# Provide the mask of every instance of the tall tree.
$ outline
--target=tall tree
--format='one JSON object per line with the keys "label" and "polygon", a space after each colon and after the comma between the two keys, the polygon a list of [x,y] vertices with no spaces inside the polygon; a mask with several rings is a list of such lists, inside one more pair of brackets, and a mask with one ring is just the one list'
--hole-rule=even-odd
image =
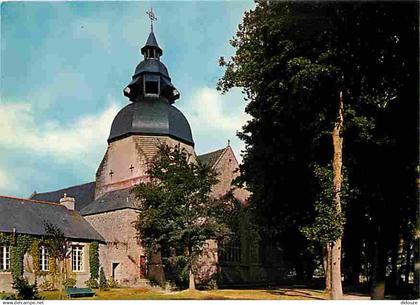
{"label": "tall tree", "polygon": [[[259,1],[254,10],[245,13],[244,19],[231,43],[237,53],[228,60],[221,58],[219,63],[227,69],[217,87],[224,92],[233,87],[242,87],[248,100],[246,110],[252,117],[239,135],[247,143],[241,170],[242,178],[253,193],[251,200],[259,212],[262,223],[274,242],[280,243],[286,251],[303,253],[306,246],[289,243],[291,233],[298,235],[301,228],[312,224],[317,215],[314,205],[318,197],[317,179],[309,165],[318,164],[326,167],[334,158],[335,152],[331,133],[335,128],[340,107],[338,92],[343,91],[345,103],[343,111],[344,123],[341,130],[336,135],[344,138],[342,160],[348,171],[350,188],[357,194],[345,208],[353,211],[347,215],[360,218],[347,220],[350,226],[355,223],[366,224],[365,231],[358,236],[365,239],[368,245],[376,245],[377,260],[374,277],[382,284],[373,286],[372,295],[383,298],[383,292],[375,293],[377,287],[382,287],[386,256],[385,223],[391,221],[399,233],[398,221],[390,218],[388,213],[396,209],[396,200],[404,202],[403,215],[411,206],[415,197],[413,155],[403,157],[403,161],[393,158],[386,175],[381,167],[386,156],[396,156],[405,142],[390,134],[399,130],[400,123],[390,120],[387,127],[382,123],[394,107],[402,112],[411,109],[406,122],[411,137],[417,132],[413,124],[417,115],[415,102],[417,95],[416,84],[418,63],[416,52],[418,48],[417,25],[418,3],[306,2],[271,2]],[[397,173],[403,175],[405,184],[398,188],[398,196],[391,195],[390,177]],[[353,203],[362,205],[363,214],[354,213]],[[368,235],[368,228],[376,230],[377,234]],[[417,143],[417,139],[411,138],[411,143]],[[410,145],[410,152],[417,151]]]}
{"label": "tall tree", "polygon": [[217,239],[227,235],[230,231],[227,225],[228,216],[235,208],[222,198],[218,199],[210,197],[212,187],[217,183],[217,173],[206,165],[194,162],[189,155],[178,146],[172,147],[161,145],[155,157],[149,165],[147,173],[151,181],[140,183],[134,190],[136,196],[141,199],[141,206],[136,225],[143,244],[149,249],[158,248],[166,252],[173,250],[172,260],[183,260],[189,275],[189,289],[195,289],[195,274],[198,260],[206,243],[211,239]]}

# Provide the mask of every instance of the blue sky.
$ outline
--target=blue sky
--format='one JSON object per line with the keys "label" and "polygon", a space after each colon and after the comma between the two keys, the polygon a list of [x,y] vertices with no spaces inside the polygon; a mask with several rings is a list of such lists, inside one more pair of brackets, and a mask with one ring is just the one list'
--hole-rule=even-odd
{"label": "blue sky", "polygon": [[[150,28],[150,21],[145,13],[150,7],[150,2],[2,2],[1,7],[1,89],[0,112],[0,194],[27,197],[35,190],[41,192],[93,181],[97,167],[106,149],[110,125],[115,115],[128,101],[122,94],[122,89],[129,83],[135,67],[141,59],[139,49],[146,41]],[[197,1],[171,2],[152,2],[158,20],[154,27],[157,40],[164,52],[162,59],[168,69],[173,82],[182,95],[175,105],[185,114],[190,123],[198,154],[224,147],[229,138],[238,157],[243,145],[235,135],[248,118],[244,112],[245,103],[239,89],[223,95],[215,90],[217,81],[224,73],[217,63],[219,57],[233,55],[234,51],[229,42],[235,33],[245,11],[254,8],[254,1],[204,2]]]}

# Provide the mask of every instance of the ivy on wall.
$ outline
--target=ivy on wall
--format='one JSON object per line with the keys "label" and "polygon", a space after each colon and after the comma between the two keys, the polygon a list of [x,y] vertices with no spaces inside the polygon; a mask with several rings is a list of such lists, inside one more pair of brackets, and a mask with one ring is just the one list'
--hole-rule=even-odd
{"label": "ivy on wall", "polygon": [[13,279],[15,280],[23,276],[23,262],[24,256],[28,249],[31,245],[34,240],[34,237],[24,234],[18,234],[16,237],[14,242],[11,247],[11,256],[10,260],[11,264],[11,271]]}
{"label": "ivy on wall", "polygon": [[32,243],[29,250],[29,254],[32,256],[33,262],[33,271],[35,275],[35,276],[39,276],[40,269],[39,268],[39,264],[37,263],[39,260],[40,250],[39,252],[40,243],[38,239],[35,239]]}
{"label": "ivy on wall", "polygon": [[18,234],[14,235],[9,233],[0,232],[0,246],[10,246],[11,250],[10,263],[10,269],[5,271],[11,272],[14,280],[23,276],[24,270],[24,256],[27,252],[32,258],[32,270],[36,277],[50,275],[55,279],[58,270],[57,267],[56,260],[52,257],[49,258],[49,271],[41,271],[39,268],[40,248],[43,238],[41,237],[37,237],[26,234]]}
{"label": "ivy on wall", "polygon": [[98,242],[94,242],[90,244],[89,249],[89,258],[90,274],[90,278],[93,279],[98,279],[99,273],[99,246]]}

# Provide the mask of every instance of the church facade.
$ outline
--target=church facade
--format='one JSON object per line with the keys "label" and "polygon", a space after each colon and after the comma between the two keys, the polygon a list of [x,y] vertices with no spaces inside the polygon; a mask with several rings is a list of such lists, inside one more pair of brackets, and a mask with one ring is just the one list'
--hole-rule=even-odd
{"label": "church facade", "polygon": [[[193,161],[205,163],[216,169],[219,174],[219,181],[213,190],[213,196],[221,196],[231,189],[233,179],[237,178],[239,166],[233,151],[229,144],[224,148],[199,156],[194,152],[194,142],[189,124],[183,113],[173,105],[180,95],[172,82],[167,69],[160,59],[164,51],[159,46],[152,30],[146,43],[141,49],[142,59],[135,69],[131,82],[124,88],[123,93],[129,100],[129,104],[119,111],[112,123],[106,151],[102,160],[97,169],[95,181],[50,192],[32,194],[28,199],[0,196],[0,234],[26,234],[40,236],[45,234],[42,223],[48,221],[57,225],[72,242],[71,254],[68,261],[68,267],[77,281],[77,287],[85,287],[85,281],[89,279],[89,248],[92,242],[99,243],[99,260],[106,276],[117,281],[123,286],[131,286],[144,285],[149,275],[159,271],[159,260],[148,257],[134,226],[138,214],[139,202],[130,191],[137,184],[148,179],[146,172],[147,164],[155,155],[158,145],[163,144],[173,146],[178,145],[190,155]],[[224,282],[233,283],[238,280],[232,272],[232,266],[240,271],[241,282],[263,281],[268,279],[267,270],[279,267],[264,267],[261,262],[241,262],[245,249],[240,250],[240,244],[225,250],[221,255],[215,243],[211,243],[211,254],[206,265],[215,273],[219,271],[225,272]],[[10,291],[12,277],[10,272],[13,243],[5,244],[0,240],[0,291]],[[38,283],[48,279],[48,251],[40,248],[41,258],[34,260],[28,252],[24,257],[24,276],[34,279],[36,270],[46,270],[43,278],[38,279]],[[249,194],[245,189],[236,189],[234,194],[245,205]],[[264,275],[256,277],[255,272]]]}

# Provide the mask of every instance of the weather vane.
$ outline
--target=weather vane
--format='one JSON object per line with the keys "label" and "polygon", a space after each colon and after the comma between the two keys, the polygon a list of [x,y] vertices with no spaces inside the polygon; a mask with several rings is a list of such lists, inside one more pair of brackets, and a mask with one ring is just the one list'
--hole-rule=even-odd
{"label": "weather vane", "polygon": [[153,33],[153,21],[156,21],[157,19],[157,18],[154,13],[152,9],[152,8],[151,6],[150,11],[147,11],[146,14],[148,15],[151,22],[151,30]]}

